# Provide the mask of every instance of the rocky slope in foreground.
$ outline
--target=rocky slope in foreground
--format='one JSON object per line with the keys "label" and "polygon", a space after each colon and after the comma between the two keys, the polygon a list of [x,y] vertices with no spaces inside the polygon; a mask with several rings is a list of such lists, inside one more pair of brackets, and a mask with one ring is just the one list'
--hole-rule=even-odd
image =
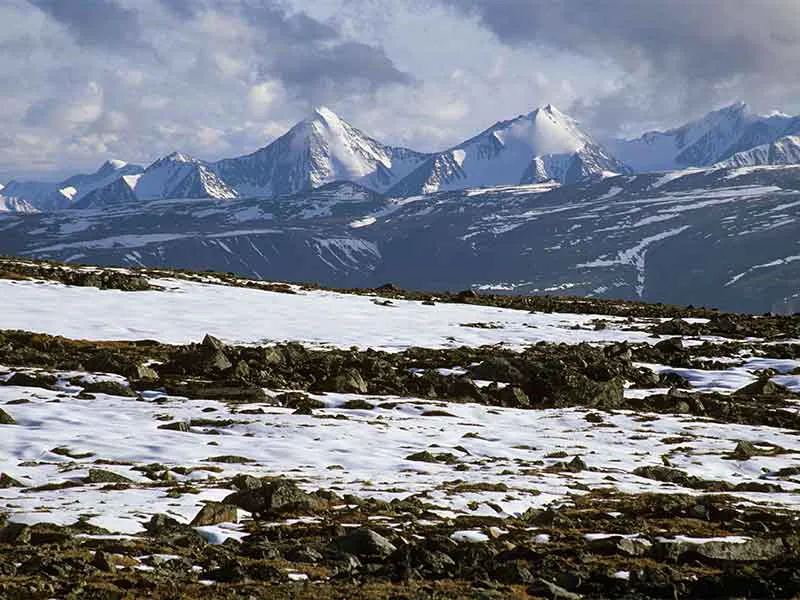
{"label": "rocky slope in foreground", "polygon": [[580,299],[416,294],[390,287],[352,294],[203,273],[91,268],[5,259],[0,262],[0,294],[7,302],[0,314],[0,597],[5,598],[580,598],[792,597],[800,592],[799,439],[800,317],[745,317],[698,309]]}

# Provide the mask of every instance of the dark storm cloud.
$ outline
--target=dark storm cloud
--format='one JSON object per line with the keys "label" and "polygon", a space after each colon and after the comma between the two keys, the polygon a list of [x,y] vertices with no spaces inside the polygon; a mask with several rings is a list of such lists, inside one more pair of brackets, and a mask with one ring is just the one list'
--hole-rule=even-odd
{"label": "dark storm cloud", "polygon": [[412,82],[411,76],[397,69],[381,48],[358,42],[342,42],[329,47],[320,48],[302,44],[287,48],[275,49],[268,68],[290,88],[314,92],[326,87],[360,81],[373,90],[385,85],[394,84],[407,84]]}
{"label": "dark storm cloud", "polygon": [[800,59],[800,11],[796,0],[440,0],[459,13],[474,17],[503,43],[513,47],[544,47],[585,57],[598,62],[605,61],[629,74],[604,95],[578,99],[569,109],[602,132],[614,130],[626,121],[641,124],[649,118],[667,122],[697,115],[717,105],[747,97],[763,110],[773,102],[786,102],[788,82]]}
{"label": "dark storm cloud", "polygon": [[277,78],[301,98],[313,103],[335,100],[337,95],[356,88],[374,91],[383,86],[394,84],[408,84],[413,81],[410,76],[398,69],[380,46],[344,39],[336,27],[313,18],[303,11],[289,12],[275,2],[264,0],[249,1],[242,0],[239,6],[242,18],[254,28],[262,41],[258,46],[261,60],[261,72]]}
{"label": "dark storm cloud", "polygon": [[692,79],[711,80],[727,79],[742,74],[779,70],[797,59],[800,46],[800,14],[796,0],[470,0],[443,0],[457,10],[475,15],[503,41],[512,44],[547,44],[562,50],[591,55],[601,54],[612,58],[628,69],[638,69],[643,60],[658,68],[671,72],[679,72]]}
{"label": "dark storm cloud", "polygon": [[29,2],[65,27],[80,45],[91,45],[114,49],[141,47],[145,46],[143,34],[138,15],[135,11],[124,8],[112,0],[29,0]]}

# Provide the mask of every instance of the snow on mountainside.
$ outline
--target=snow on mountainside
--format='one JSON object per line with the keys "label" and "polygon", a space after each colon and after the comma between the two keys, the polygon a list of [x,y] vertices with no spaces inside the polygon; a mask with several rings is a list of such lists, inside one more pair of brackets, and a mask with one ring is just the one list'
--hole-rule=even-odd
{"label": "snow on mountainside", "polygon": [[37,209],[47,211],[68,208],[85,196],[95,190],[107,186],[122,176],[139,174],[145,171],[141,166],[127,163],[119,160],[108,160],[96,172],[89,174],[78,174],[59,182],[24,182],[12,181],[7,184],[3,190],[3,196],[23,201]]}
{"label": "snow on mountainside", "polygon": [[602,176],[605,172],[622,173],[630,172],[626,166],[612,156],[583,131],[577,122],[550,104],[512,120],[499,122],[480,134],[447,151],[434,155],[405,179],[390,190],[390,194],[398,196],[479,187],[536,183],[551,180],[570,184],[589,176]]}
{"label": "snow on mountainside", "polygon": [[715,165],[719,167],[738,167],[772,165],[787,165],[800,163],[800,136],[785,136],[770,143],[761,145],[735,154],[729,158]]}
{"label": "snow on mountainside", "polygon": [[692,166],[708,166],[721,161],[739,152],[774,141],[778,138],[800,129],[797,119],[784,114],[758,115],[752,113],[747,105],[740,102],[707,114],[702,118],[671,130],[649,132],[638,138],[630,140],[615,140],[610,147],[617,157],[638,172],[674,170]]}
{"label": "snow on mountainside", "polygon": [[213,165],[216,172],[243,195],[275,196],[318,187],[337,180],[348,180],[378,191],[384,191],[409,173],[428,156],[403,148],[387,146],[369,137],[339,117],[331,110],[321,106],[310,118],[295,125],[290,131],[267,146],[247,156],[219,161]]}
{"label": "snow on mountainside", "polygon": [[[35,213],[39,211],[29,203],[27,201],[16,198],[10,198],[0,194],[0,213],[6,212],[17,213]],[[0,187],[0,191],[2,191],[2,187]]]}
{"label": "snow on mountainside", "polygon": [[2,194],[42,211],[121,204],[125,202],[185,198],[281,197],[344,181],[396,197],[478,188],[525,185],[551,181],[566,185],[616,174],[679,170],[690,167],[798,164],[800,156],[796,141],[800,135],[800,118],[782,114],[754,115],[744,103],[737,103],[677,128],[663,132],[654,131],[632,140],[615,140],[605,147],[592,138],[576,121],[549,104],[513,119],[499,122],[478,135],[445,151],[429,154],[383,144],[343,120],[324,106],[267,146],[251,154],[210,163],[176,153],[155,162],[146,169],[120,161],[108,161],[96,173],[76,175],[57,183],[10,181]]}
{"label": "snow on mountainside", "polygon": [[238,192],[223,181],[204,163],[182,153],[176,152],[153,163],[141,175],[123,178],[124,183],[132,190],[136,198],[143,201],[170,198],[207,198],[228,199],[237,198]]}

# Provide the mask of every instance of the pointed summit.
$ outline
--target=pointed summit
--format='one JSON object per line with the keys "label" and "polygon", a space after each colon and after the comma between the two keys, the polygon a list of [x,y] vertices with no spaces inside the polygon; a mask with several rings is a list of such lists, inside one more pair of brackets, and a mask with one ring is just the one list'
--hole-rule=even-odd
{"label": "pointed summit", "polygon": [[387,146],[368,136],[347,122],[327,107],[321,106],[314,109],[310,117],[298,123],[285,134],[267,146],[248,156],[220,161],[212,165],[218,174],[245,195],[268,196],[291,194],[298,191],[316,188],[335,181],[351,181],[375,191],[383,191],[401,179],[422,162],[428,156],[405,149]]}
{"label": "pointed summit", "polygon": [[178,151],[175,151],[157,161],[157,163],[164,162],[189,163],[196,163],[200,161],[186,154],[182,153]]}
{"label": "pointed summit", "polygon": [[735,102],[679,127],[665,131],[651,131],[636,139],[615,141],[613,147],[615,153],[633,167],[637,172],[664,171],[689,167],[703,167],[712,165],[728,158],[739,152],[770,143],[787,134],[792,118],[785,115],[755,115],[745,102]]}
{"label": "pointed summit", "polygon": [[108,159],[94,174],[101,177],[107,177],[129,166],[129,163],[121,160],[113,159]]}
{"label": "pointed summit", "polygon": [[575,120],[561,112],[550,103],[528,113],[506,121],[500,121],[477,136],[433,157],[404,180],[390,190],[389,194],[401,196],[478,187],[525,184],[553,180],[562,183],[572,183],[592,176],[603,176],[608,173],[627,173],[629,169],[592,139]]}
{"label": "pointed summit", "polygon": [[313,114],[312,120],[318,118],[329,123],[339,123],[343,120],[332,110],[325,106],[319,106],[314,109]]}

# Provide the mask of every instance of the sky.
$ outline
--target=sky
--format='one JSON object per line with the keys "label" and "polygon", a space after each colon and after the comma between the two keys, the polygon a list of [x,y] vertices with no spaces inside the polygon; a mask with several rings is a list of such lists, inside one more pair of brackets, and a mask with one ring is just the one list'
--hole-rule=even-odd
{"label": "sky", "polygon": [[177,149],[207,161],[249,153],[269,143],[323,104],[368,134],[386,143],[430,152],[452,146],[493,124],[551,103],[579,120],[595,137],[634,136],[649,130],[675,126],[739,99],[758,112],[800,113],[800,12],[791,0],[0,0],[0,178],[56,179],[80,171],[94,171],[109,157],[146,164]]}

